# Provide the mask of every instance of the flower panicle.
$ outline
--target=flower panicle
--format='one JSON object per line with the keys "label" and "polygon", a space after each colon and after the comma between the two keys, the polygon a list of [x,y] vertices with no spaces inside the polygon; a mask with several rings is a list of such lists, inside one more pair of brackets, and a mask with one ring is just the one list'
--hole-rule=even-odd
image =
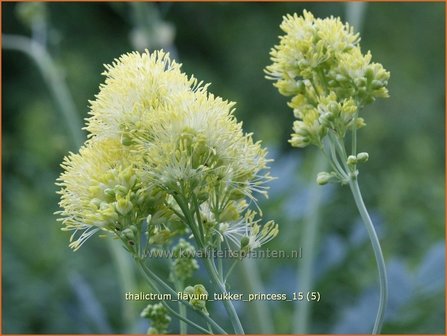
{"label": "flower panicle", "polygon": [[[125,243],[126,248],[140,254],[150,244],[167,245],[177,236],[191,233],[191,228],[185,221],[193,207],[212,209],[215,224],[208,223],[206,238],[212,241],[217,231],[213,229],[228,210],[231,203],[240,203],[246,199],[256,204],[257,194],[267,196],[267,184],[272,178],[269,173],[267,153],[259,141],[255,142],[251,133],[245,133],[234,115],[234,103],[208,92],[209,85],[183,73],[180,65],[170,58],[169,54],[162,51],[141,53],[134,52],[123,55],[105,67],[104,74],[106,78],[94,100],[90,102],[90,110],[85,129],[89,132],[88,140],[77,154],[71,153],[62,162],[63,172],[57,181],[61,198],[59,215],[65,230],[74,230],[70,247],[77,249],[91,236],[99,230],[107,232],[120,239]],[[246,209],[234,208],[233,219],[240,218]],[[140,246],[142,233],[147,235],[145,247]],[[252,225],[246,220],[245,225]]]}
{"label": "flower panicle", "polygon": [[390,75],[380,63],[371,62],[372,56],[370,52],[363,54],[360,48],[360,37],[348,23],[343,24],[339,18],[330,17],[325,19],[315,18],[309,11],[304,11],[302,16],[296,14],[284,16],[280,27],[286,33],[280,37],[279,44],[272,48],[270,53],[272,64],[265,68],[266,78],[274,81],[274,85],[282,95],[292,97],[288,104],[292,109],[297,120],[293,126],[293,133],[289,142],[295,147],[305,147],[311,144],[322,148],[324,139],[332,130],[343,139],[348,130],[364,127],[365,121],[357,115],[359,110],[379,98],[389,98],[387,87]]}

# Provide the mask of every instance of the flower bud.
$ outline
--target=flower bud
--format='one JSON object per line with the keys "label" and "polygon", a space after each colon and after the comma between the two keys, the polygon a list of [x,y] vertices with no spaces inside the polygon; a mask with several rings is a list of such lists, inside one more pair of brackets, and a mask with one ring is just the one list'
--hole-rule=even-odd
{"label": "flower bud", "polygon": [[111,197],[115,196],[115,191],[111,188],[107,188],[104,190],[104,194],[108,196],[113,196]]}
{"label": "flower bud", "polygon": [[122,133],[120,141],[122,145],[127,146],[131,145],[132,144],[132,140],[129,134],[129,133],[125,132],[127,133]]}
{"label": "flower bud", "polygon": [[241,238],[240,244],[240,248],[243,249],[247,246],[248,246],[249,242],[249,237],[245,236]]}
{"label": "flower bud", "polygon": [[369,154],[365,152],[360,152],[362,153],[357,154],[357,162],[362,163],[367,162],[369,158]]}
{"label": "flower bud", "polygon": [[122,215],[124,216],[128,214],[132,209],[133,208],[133,204],[131,202],[128,198],[120,198],[116,203],[115,207],[117,212]]}
{"label": "flower bud", "polygon": [[356,128],[359,129],[365,126],[366,126],[365,120],[363,118],[359,117],[357,118],[356,119]]}
{"label": "flower bud", "polygon": [[373,80],[371,84],[372,89],[378,89],[384,86],[384,83],[382,81],[378,80]]}
{"label": "flower bud", "polygon": [[328,183],[334,177],[333,174],[326,172],[321,172],[317,174],[316,182],[320,185],[324,185]]}
{"label": "flower bud", "polygon": [[123,195],[127,194],[128,190],[125,186],[121,185],[116,185],[114,188],[114,192],[119,195]]}
{"label": "flower bud", "polygon": [[347,164],[351,166],[356,164],[357,162],[357,157],[353,155],[349,155],[347,159]]}
{"label": "flower bud", "polygon": [[128,228],[124,229],[121,233],[122,237],[128,240],[133,240],[135,237],[135,235],[132,229],[131,228]]}
{"label": "flower bud", "polygon": [[208,312],[206,308],[206,302],[208,298],[208,293],[204,286],[201,284],[197,284],[193,286],[195,287],[190,286],[186,287],[184,291],[184,293],[191,297],[190,298],[189,302],[193,307],[194,309],[199,310],[208,315]]}

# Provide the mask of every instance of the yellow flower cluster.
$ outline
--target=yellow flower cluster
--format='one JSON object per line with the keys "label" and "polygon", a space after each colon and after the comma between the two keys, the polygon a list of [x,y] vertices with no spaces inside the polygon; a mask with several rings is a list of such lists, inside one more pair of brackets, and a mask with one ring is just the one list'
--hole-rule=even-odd
{"label": "yellow flower cluster", "polygon": [[363,119],[358,117],[358,110],[378,98],[388,97],[387,86],[390,74],[379,63],[371,63],[371,54],[362,55],[359,34],[355,34],[352,27],[348,23],[344,24],[337,18],[332,17],[324,19],[315,18],[310,12],[304,11],[302,17],[296,14],[285,16],[280,27],[285,33],[280,39],[280,43],[271,50],[271,59],[273,63],[266,68],[267,78],[275,81],[275,85],[281,94],[292,98],[289,104],[298,120],[294,124],[294,132],[290,141],[294,147],[303,147],[313,144],[321,147],[328,130],[332,130],[342,138],[352,126],[359,128],[365,125]]}
{"label": "yellow flower cluster", "polygon": [[[112,233],[127,241],[129,249],[141,240],[141,222],[147,222],[148,243],[165,244],[175,235],[190,231],[185,219],[204,218],[211,213],[215,221],[199,225],[200,238],[213,242],[213,235],[222,235],[217,228],[226,220],[229,228],[238,223],[244,218],[245,207],[235,207],[245,199],[256,201],[254,193],[266,194],[265,182],[270,181],[265,150],[259,143],[253,141],[251,134],[245,134],[233,114],[233,104],[207,92],[207,86],[181,72],[181,65],[171,60],[168,54],[159,51],[151,54],[147,52],[141,54],[136,52],[124,55],[106,68],[106,79],[92,104],[86,128],[89,132],[88,140],[78,154],[69,154],[62,166],[64,170],[57,183],[61,186],[60,217],[66,230],[74,230],[72,246],[76,250],[91,234],[101,229]],[[228,218],[226,214],[237,208],[241,209]],[[76,233],[80,230],[84,232],[76,239]]]}

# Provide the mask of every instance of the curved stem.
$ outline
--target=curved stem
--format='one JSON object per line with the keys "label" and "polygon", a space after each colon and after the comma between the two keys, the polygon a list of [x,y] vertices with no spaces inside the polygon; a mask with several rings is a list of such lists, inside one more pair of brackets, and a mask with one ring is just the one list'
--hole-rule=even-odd
{"label": "curved stem", "polygon": [[334,144],[331,142],[329,142],[330,151],[331,157],[331,162],[333,162],[337,169],[336,171],[339,175],[345,179],[348,179],[349,176],[348,175],[349,170],[343,169],[345,168],[341,166],[345,164],[342,161],[342,165],[340,163],[337,157],[337,155],[335,151]]}
{"label": "curved stem", "polygon": [[[244,331],[238,316],[234,307],[230,300],[223,299],[222,301],[229,316],[235,332],[237,334],[244,334]],[[208,271],[211,276],[214,283],[218,290],[224,295],[228,294],[227,293],[225,285],[220,281],[220,278],[213,261],[209,258],[205,258],[205,265]]]}
{"label": "curved stem", "polygon": [[379,334],[381,330],[384,321],[385,307],[387,301],[388,291],[388,286],[386,272],[386,268],[384,259],[379,240],[376,233],[374,226],[366,208],[360,190],[357,179],[351,179],[349,183],[354,199],[360,214],[368,232],[374,252],[379,274],[380,298],[378,310],[372,333],[375,334]]}
{"label": "curved stem", "polygon": [[54,99],[58,105],[60,110],[66,121],[66,125],[76,148],[82,144],[84,136],[82,132],[81,119],[78,114],[70,92],[64,80],[53,59],[44,46],[37,42],[27,37],[7,34],[2,34],[3,49],[21,51],[30,57],[38,67],[44,79],[47,84]]}

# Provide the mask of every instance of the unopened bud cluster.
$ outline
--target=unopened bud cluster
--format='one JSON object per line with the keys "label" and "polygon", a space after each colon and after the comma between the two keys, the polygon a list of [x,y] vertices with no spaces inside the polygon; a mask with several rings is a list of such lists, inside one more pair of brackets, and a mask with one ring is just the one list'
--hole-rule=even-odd
{"label": "unopened bud cluster", "polygon": [[[332,17],[324,19],[315,18],[310,12],[304,11],[302,17],[296,14],[285,16],[280,27],[285,33],[280,39],[279,44],[272,49],[270,55],[273,63],[266,68],[267,78],[275,81],[274,85],[282,95],[291,97],[288,104],[293,110],[296,120],[293,125],[293,132],[289,141],[293,147],[305,147],[312,144],[317,146],[325,153],[334,171],[318,173],[317,183],[321,185],[332,182],[345,184],[358,176],[357,164],[368,161],[368,153],[364,152],[357,154],[357,130],[366,125],[364,119],[358,115],[362,108],[380,98],[388,97],[387,85],[390,75],[381,64],[371,62],[372,57],[370,52],[363,54],[360,48],[360,37],[348,23],[343,24],[339,18]],[[348,155],[345,144],[345,136],[350,130],[352,154]]]}
{"label": "unopened bud cluster", "polygon": [[196,251],[193,245],[181,238],[175,246],[172,251],[173,257],[172,255],[171,270],[170,277],[171,281],[181,281],[182,283],[186,280],[192,277],[193,274],[199,267],[196,259],[194,259]]}
{"label": "unopened bud cluster", "polygon": [[193,286],[189,286],[185,288],[184,293],[186,295],[190,298],[189,301],[193,308],[197,310],[201,311],[208,316],[208,312],[206,308],[206,304],[208,296],[208,292],[205,287],[201,284],[197,284]]}
{"label": "unopened bud cluster", "polygon": [[359,109],[379,98],[388,97],[387,86],[390,74],[378,63],[371,63],[371,53],[363,54],[359,46],[360,38],[348,23],[344,24],[337,18],[332,17],[324,19],[315,18],[310,12],[304,11],[302,17],[296,14],[285,16],[280,27],[285,33],[280,39],[280,43],[272,49],[270,54],[273,64],[266,68],[267,78],[274,80],[276,86],[281,94],[292,97],[289,103],[297,119],[293,126],[294,132],[289,142],[295,147],[303,147],[312,144],[322,147],[324,137],[331,131],[335,132],[339,137],[343,138],[348,130],[354,127],[358,129],[365,125],[364,120],[358,116]]}
{"label": "unopened bud cluster", "polygon": [[146,334],[163,334],[167,333],[169,325],[171,321],[171,317],[168,314],[167,310],[162,303],[158,303],[154,304],[148,304],[145,309],[141,312],[140,316],[149,320],[150,322],[150,326]]}

